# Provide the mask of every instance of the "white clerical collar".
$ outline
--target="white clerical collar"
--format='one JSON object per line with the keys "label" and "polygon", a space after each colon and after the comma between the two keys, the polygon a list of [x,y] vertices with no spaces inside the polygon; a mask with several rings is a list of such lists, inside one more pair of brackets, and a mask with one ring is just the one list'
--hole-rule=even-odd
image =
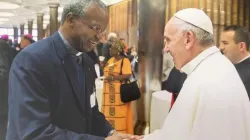
{"label": "white clerical collar", "polygon": [[194,58],[189,62],[181,68],[181,71],[185,72],[188,75],[190,75],[201,62],[207,58],[207,57],[216,52],[219,52],[219,50],[216,46],[212,46],[214,47],[211,47],[207,49],[202,52],[197,56]]}
{"label": "white clerical collar", "polygon": [[250,53],[248,56],[244,58],[240,61],[237,63],[240,63],[249,58],[250,57]]}

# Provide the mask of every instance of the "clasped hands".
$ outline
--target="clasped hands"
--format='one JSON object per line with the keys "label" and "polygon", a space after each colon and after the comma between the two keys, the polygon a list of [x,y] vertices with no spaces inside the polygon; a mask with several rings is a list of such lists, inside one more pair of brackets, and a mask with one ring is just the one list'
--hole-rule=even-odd
{"label": "clasped hands", "polygon": [[128,134],[126,134],[122,133],[116,132],[111,136],[108,137],[104,140],[142,140],[143,138],[143,136],[135,136]]}

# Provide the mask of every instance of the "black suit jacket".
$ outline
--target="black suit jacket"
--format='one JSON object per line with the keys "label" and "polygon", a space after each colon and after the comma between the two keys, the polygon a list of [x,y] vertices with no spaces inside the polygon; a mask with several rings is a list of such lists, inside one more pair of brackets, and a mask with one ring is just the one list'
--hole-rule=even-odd
{"label": "black suit jacket", "polygon": [[102,50],[102,56],[104,56],[105,57],[104,62],[105,63],[111,58],[110,53],[110,48],[112,44],[110,41],[108,41],[103,45]]}
{"label": "black suit jacket", "polygon": [[77,75],[77,71],[73,63],[72,57],[68,52],[65,45],[57,32],[52,36],[35,43],[26,48],[19,53],[14,60],[10,71],[9,94],[9,123],[7,135],[7,140],[103,140],[113,128],[109,124],[105,119],[104,115],[99,112],[97,103],[92,109],[90,105],[90,97],[93,92],[95,92],[95,72],[92,60],[84,52],[83,58],[85,81],[85,93],[81,94]]}
{"label": "black suit jacket", "polygon": [[5,41],[1,39],[0,40],[0,116],[5,115],[3,116],[7,116],[8,112],[8,106],[7,108],[8,102],[8,86],[9,72],[14,55],[13,54],[14,52],[10,45]]}
{"label": "black suit jacket", "polygon": [[94,50],[89,51],[91,52],[87,52],[88,55],[92,60],[94,64],[99,64],[99,58],[95,52]]}
{"label": "black suit jacket", "polygon": [[182,73],[174,67],[171,71],[167,80],[162,83],[162,88],[163,90],[167,90],[169,92],[173,93],[174,97],[174,101],[176,99],[187,77],[188,76],[184,73]]}
{"label": "black suit jacket", "polygon": [[241,80],[242,80],[245,87],[247,91],[249,99],[250,99],[250,58],[247,58],[247,59],[241,62],[242,63],[235,64],[235,66],[241,78]]}
{"label": "black suit jacket", "polygon": [[7,126],[8,114],[8,86],[9,72],[14,55],[15,52],[13,48],[4,40],[0,39],[0,140],[4,140],[5,138]]}

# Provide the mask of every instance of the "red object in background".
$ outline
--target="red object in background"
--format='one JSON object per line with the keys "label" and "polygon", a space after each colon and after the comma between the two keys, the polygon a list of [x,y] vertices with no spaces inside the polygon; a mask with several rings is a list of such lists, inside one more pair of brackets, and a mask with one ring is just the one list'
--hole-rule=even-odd
{"label": "red object in background", "polygon": [[128,49],[129,49],[127,45],[125,43],[125,47],[124,52],[127,53],[128,53]]}
{"label": "red object in background", "polygon": [[173,93],[170,94],[172,94],[171,103],[170,110],[174,104],[175,101]]}

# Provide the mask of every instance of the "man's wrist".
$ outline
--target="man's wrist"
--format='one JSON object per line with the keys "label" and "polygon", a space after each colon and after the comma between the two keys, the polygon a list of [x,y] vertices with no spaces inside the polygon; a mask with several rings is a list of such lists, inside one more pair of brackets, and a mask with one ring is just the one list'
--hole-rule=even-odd
{"label": "man's wrist", "polygon": [[113,129],[108,133],[108,136],[112,136],[116,131],[117,130]]}

